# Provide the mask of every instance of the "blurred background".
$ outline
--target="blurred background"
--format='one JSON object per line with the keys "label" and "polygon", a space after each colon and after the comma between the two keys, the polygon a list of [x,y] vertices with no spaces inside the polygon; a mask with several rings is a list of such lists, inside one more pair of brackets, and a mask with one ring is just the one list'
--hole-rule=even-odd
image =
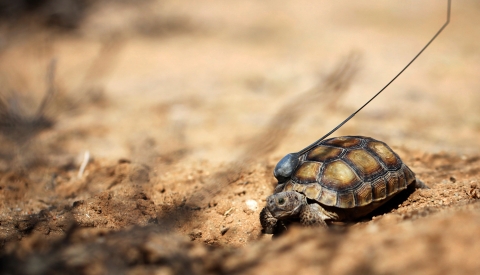
{"label": "blurred background", "polygon": [[[315,1],[311,0],[289,1],[244,1],[92,0],[0,0],[0,82],[3,148],[0,154],[4,166],[14,159],[32,154],[47,155],[61,164],[63,155],[77,156],[88,150],[95,157],[112,159],[127,158],[143,162],[158,158],[164,161],[209,159],[213,164],[233,160],[241,153],[241,147],[264,130],[274,118],[286,110],[281,108],[315,90],[318,96],[308,105],[296,106],[298,119],[286,131],[280,132],[282,140],[271,157],[277,160],[288,152],[297,151],[324,135],[370,98],[404,67],[445,22],[447,1],[424,0],[420,1]],[[429,152],[447,151],[460,154],[478,154],[480,142],[479,78],[480,64],[480,2],[472,0],[453,1],[451,23],[415,63],[379,97],[334,135],[366,135],[382,140],[393,146]],[[354,64],[356,74],[345,89],[326,93],[322,87],[339,62]]]}

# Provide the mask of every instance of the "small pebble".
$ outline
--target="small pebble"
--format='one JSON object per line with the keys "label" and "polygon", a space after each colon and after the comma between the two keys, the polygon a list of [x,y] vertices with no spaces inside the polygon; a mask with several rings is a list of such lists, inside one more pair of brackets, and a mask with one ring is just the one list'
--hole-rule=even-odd
{"label": "small pebble", "polygon": [[250,200],[248,200],[245,202],[247,206],[250,210],[255,211],[258,209],[258,203],[254,200],[248,199]]}

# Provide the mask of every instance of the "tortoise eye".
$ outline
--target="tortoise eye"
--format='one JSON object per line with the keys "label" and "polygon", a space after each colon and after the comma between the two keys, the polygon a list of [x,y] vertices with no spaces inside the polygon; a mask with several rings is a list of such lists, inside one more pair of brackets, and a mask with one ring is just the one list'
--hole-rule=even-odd
{"label": "tortoise eye", "polygon": [[278,204],[282,205],[285,204],[285,199],[283,198],[279,198],[278,200]]}

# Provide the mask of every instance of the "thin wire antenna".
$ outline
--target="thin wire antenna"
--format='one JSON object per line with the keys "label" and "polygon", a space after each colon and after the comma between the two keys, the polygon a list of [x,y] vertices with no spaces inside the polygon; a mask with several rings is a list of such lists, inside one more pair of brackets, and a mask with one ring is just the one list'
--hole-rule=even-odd
{"label": "thin wire antenna", "polygon": [[369,100],[362,106],[348,117],[342,122],[329,132],[318,140],[313,143],[295,154],[299,155],[304,153],[316,146],[327,137],[329,136],[341,127],[351,119],[366,106],[373,100],[389,86],[393,82],[414,62],[437,37],[446,27],[450,23],[451,5],[451,0],[448,0],[447,9],[447,17],[446,21],[443,25],[437,32],[430,40],[415,56],[396,76],[392,79],[378,92]]}

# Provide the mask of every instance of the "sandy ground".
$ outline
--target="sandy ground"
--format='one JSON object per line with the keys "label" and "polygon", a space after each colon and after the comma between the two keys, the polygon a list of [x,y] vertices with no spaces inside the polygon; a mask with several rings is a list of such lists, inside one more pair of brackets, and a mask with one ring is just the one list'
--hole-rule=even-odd
{"label": "sandy ground", "polygon": [[[0,78],[2,85],[0,167],[0,274],[347,274],[475,274],[479,272],[480,234],[480,114],[479,110],[480,6],[476,1],[453,1],[452,22],[424,54],[384,93],[333,135],[368,135],[389,144],[403,160],[431,189],[404,193],[368,217],[353,223],[337,223],[329,229],[293,227],[277,238],[262,234],[258,216],[276,182],[271,171],[286,153],[298,151],[329,131],[378,91],[422,48],[446,19],[446,1],[311,1],[211,1],[201,2],[182,1],[100,2],[93,7],[75,30],[43,29],[31,23],[7,25],[0,28]],[[56,90],[43,109],[40,105],[51,82]],[[55,64],[54,74],[49,74],[49,64]],[[44,120],[52,123],[37,127]]]}

